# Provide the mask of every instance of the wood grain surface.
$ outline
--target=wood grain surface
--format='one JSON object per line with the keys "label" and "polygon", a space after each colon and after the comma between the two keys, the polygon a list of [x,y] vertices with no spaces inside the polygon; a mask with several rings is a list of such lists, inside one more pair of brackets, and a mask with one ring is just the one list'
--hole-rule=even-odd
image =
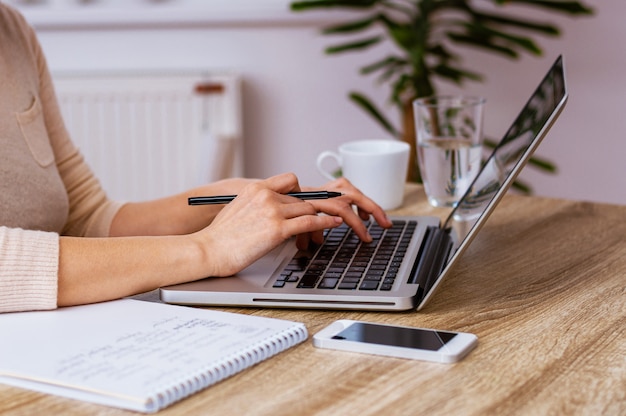
{"label": "wood grain surface", "polygon": [[[313,348],[310,340],[162,411],[162,415],[437,415],[622,415],[626,412],[626,207],[593,203],[507,195],[435,297],[423,310],[397,313],[279,309],[219,308],[228,311],[274,317],[304,322],[311,335],[337,319],[352,319],[471,332],[479,337],[479,346],[458,364],[440,364]],[[0,414],[124,415],[133,413],[0,385]],[[429,207],[419,186],[409,186],[407,190],[404,207],[392,213],[446,216],[446,211]],[[10,341],[10,334],[2,334],[3,343]]]}

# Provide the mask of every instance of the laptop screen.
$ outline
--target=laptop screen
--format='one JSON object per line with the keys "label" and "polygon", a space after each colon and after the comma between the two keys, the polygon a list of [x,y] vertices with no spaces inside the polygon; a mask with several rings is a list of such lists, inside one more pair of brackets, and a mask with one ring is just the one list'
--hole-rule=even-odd
{"label": "laptop screen", "polygon": [[[476,222],[487,209],[490,203],[502,188],[508,188],[539,143],[542,137],[549,126],[549,122],[555,118],[557,110],[566,98],[566,93],[562,57],[559,57],[553,65],[504,136],[485,163],[466,193],[452,212],[444,224],[444,228],[450,227],[453,221]],[[461,242],[465,236],[460,236]],[[466,223],[463,228],[468,228]]]}
{"label": "laptop screen", "polygon": [[[567,96],[562,56],[559,56],[486,162],[468,190],[444,223],[442,229],[450,232],[452,240],[456,242],[458,248],[446,261],[447,266],[462,253],[516,177],[538,145],[565,103]],[[444,270],[431,287],[426,287],[425,298],[421,300],[423,304],[430,296],[449,268],[444,265]]]}

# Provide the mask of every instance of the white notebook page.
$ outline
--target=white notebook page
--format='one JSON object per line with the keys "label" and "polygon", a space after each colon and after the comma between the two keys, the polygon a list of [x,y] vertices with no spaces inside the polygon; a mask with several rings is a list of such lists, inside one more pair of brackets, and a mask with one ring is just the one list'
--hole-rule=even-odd
{"label": "white notebook page", "polygon": [[155,411],[306,339],[307,335],[304,325],[289,321],[126,299],[104,303],[59,309],[55,311],[0,314],[0,331],[4,340],[0,344],[0,382],[103,404],[143,411]]}

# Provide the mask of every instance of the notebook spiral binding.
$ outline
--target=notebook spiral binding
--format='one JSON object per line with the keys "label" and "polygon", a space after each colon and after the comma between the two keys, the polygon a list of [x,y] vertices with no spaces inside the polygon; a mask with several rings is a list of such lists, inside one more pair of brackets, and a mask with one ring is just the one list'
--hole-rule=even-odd
{"label": "notebook spiral binding", "polygon": [[196,375],[172,383],[167,387],[157,388],[151,399],[146,404],[147,412],[155,412],[236,374],[265,360],[302,342],[308,338],[308,332],[304,324],[283,331],[277,334],[233,354],[208,367],[201,368]]}

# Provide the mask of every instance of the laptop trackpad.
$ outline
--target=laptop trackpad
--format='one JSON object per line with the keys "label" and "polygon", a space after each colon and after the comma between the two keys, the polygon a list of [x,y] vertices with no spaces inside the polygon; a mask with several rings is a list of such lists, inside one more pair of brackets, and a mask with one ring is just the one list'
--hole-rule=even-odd
{"label": "laptop trackpad", "polygon": [[257,261],[233,277],[263,285],[279,268],[281,269],[291,260],[298,250],[295,245],[295,240],[291,239],[277,247]]}

